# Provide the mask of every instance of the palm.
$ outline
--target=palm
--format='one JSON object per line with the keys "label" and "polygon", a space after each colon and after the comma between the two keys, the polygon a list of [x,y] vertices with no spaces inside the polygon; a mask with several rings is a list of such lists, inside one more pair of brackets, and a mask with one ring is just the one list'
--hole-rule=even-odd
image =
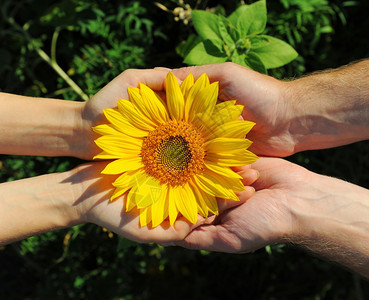
{"label": "palm", "polygon": [[138,242],[154,242],[176,241],[184,238],[196,226],[188,222],[183,218],[179,218],[173,226],[169,226],[169,222],[165,222],[161,225],[153,229],[149,227],[140,227],[138,214],[133,211],[129,213],[125,212],[123,197],[118,198],[115,202],[110,202],[109,200],[114,188],[112,184],[116,176],[108,175],[101,175],[101,172],[106,165],[106,162],[96,162],[80,166],[74,170],[74,174],[67,180],[72,184],[82,184],[82,192],[80,198],[76,200],[75,205],[76,209],[79,210],[85,221],[97,224],[106,228],[122,236]]}
{"label": "palm", "polygon": [[290,200],[297,198],[301,187],[306,187],[306,177],[309,173],[306,169],[280,159],[272,158],[262,158],[252,166],[259,171],[261,175],[259,179],[254,185],[256,192],[251,198],[244,203],[223,213],[215,220],[213,224],[200,227],[195,230],[188,235],[183,243],[178,244],[190,248],[201,248],[214,251],[229,252],[247,252],[255,250],[272,243],[281,242],[287,232],[292,232],[292,220],[288,209]]}
{"label": "palm", "polygon": [[[112,193],[114,188],[111,183],[116,179],[116,175],[101,175],[101,171],[105,168],[107,162],[95,162],[83,165],[74,170],[74,175],[68,181],[72,184],[82,184],[82,196],[76,201],[75,206],[81,213],[84,217],[85,221],[94,223],[104,227],[122,236],[138,242],[157,242],[161,243],[181,240],[192,230],[201,224],[203,218],[199,216],[197,224],[192,224],[182,217],[179,217],[173,226],[170,226],[169,221],[164,221],[161,225],[154,228],[150,226],[140,227],[138,213],[134,211],[127,213],[125,210],[123,196],[112,202],[108,201]],[[254,182],[256,179],[256,173],[251,169],[247,167],[243,174],[245,182]],[[223,201],[219,208],[220,212],[240,203],[233,201]],[[252,193],[249,189],[242,193],[244,198],[249,198]]]}

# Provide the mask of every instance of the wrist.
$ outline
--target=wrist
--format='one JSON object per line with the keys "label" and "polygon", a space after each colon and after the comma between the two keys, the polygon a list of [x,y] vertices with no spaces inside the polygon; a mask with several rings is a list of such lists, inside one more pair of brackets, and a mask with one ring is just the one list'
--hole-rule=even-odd
{"label": "wrist", "polygon": [[309,150],[330,148],[355,142],[369,138],[369,126],[367,109],[369,102],[366,85],[360,86],[361,77],[350,73],[343,68],[335,70],[323,72],[298,79],[288,82],[284,97],[286,102],[290,103],[293,116],[289,129],[291,137],[295,142],[295,152]]}
{"label": "wrist", "polygon": [[283,97],[284,101],[289,108],[288,129],[289,135],[294,146],[294,153],[312,149],[325,148],[326,139],[321,139],[317,146],[316,136],[322,136],[325,126],[324,121],[325,117],[320,110],[321,108],[318,103],[318,96],[314,95],[313,90],[313,86],[314,84],[310,78],[301,78],[286,83],[286,87],[284,90]]}
{"label": "wrist", "polygon": [[65,172],[46,175],[51,177],[50,190],[52,201],[54,206],[55,218],[60,220],[59,222],[62,228],[69,227],[80,224],[85,223],[83,209],[81,209],[82,189],[81,187],[82,183],[76,180],[76,168]]}
{"label": "wrist", "polygon": [[4,154],[23,155],[58,156],[70,156],[75,154],[79,149],[79,144],[84,132],[80,132],[79,121],[80,117],[79,113],[84,103],[54,99],[35,98],[9,94],[0,93],[0,132],[1,136],[0,143],[0,153]]}
{"label": "wrist", "polygon": [[71,156],[87,160],[91,160],[96,153],[90,149],[95,149],[96,145],[94,144],[95,134],[92,129],[92,125],[93,126],[89,120],[85,118],[85,111],[86,103],[79,103],[79,105],[75,107],[74,114],[74,132],[73,137],[70,142]]}
{"label": "wrist", "polygon": [[74,140],[72,150],[72,156],[87,160],[92,160],[94,156],[101,152],[101,149],[98,148],[94,141],[100,136],[92,130],[92,127],[96,126],[104,122],[105,119],[102,110],[95,108],[93,102],[93,97],[89,102],[81,103],[81,105],[76,108],[75,115],[75,134],[76,138]]}
{"label": "wrist", "polygon": [[83,223],[83,219],[76,203],[76,195],[78,195],[78,185],[74,185],[69,182],[70,175],[69,171],[64,173],[51,174],[10,182],[0,184],[0,225],[2,229],[0,233],[0,244],[7,244],[27,237],[45,232],[64,228]]}
{"label": "wrist", "polygon": [[365,189],[338,179],[311,173],[306,190],[289,203],[290,210],[294,225],[288,237],[288,241],[301,246],[327,259],[338,262],[365,276],[369,276],[369,250],[367,246],[369,243],[369,191]]}

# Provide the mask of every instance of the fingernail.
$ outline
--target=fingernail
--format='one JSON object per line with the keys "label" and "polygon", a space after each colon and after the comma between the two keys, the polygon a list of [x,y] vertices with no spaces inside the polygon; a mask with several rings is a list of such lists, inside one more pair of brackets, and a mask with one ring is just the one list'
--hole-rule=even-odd
{"label": "fingernail", "polygon": [[170,71],[174,70],[173,69],[166,67],[156,67],[153,69],[165,70]]}

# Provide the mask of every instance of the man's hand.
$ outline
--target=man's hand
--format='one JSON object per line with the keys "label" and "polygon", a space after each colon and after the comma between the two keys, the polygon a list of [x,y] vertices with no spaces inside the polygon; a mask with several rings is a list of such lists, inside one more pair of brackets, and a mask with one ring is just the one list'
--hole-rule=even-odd
{"label": "man's hand", "polygon": [[190,67],[173,70],[173,74],[182,80],[191,72],[196,80],[201,74],[205,73],[208,75],[211,82],[219,81],[219,99],[223,101],[232,100],[236,100],[245,107],[243,114],[244,120],[256,122],[255,126],[248,135],[248,138],[253,141],[250,151],[262,156],[287,156],[294,153],[295,142],[289,131],[291,118],[290,113],[291,112],[290,103],[284,101],[284,94],[287,87],[286,83],[275,79],[269,76],[263,75],[249,69],[233,63],[226,63],[222,64],[218,64]]}
{"label": "man's hand", "polygon": [[252,131],[248,134],[248,138],[254,142],[249,150],[260,156],[284,157],[300,151],[307,150],[329,148],[364,140],[369,138],[369,92],[367,75],[369,71],[369,59],[354,64],[340,68],[318,73],[287,82],[275,79],[269,76],[260,74],[245,67],[232,63],[216,64],[183,68],[172,71],[179,79],[183,80],[187,74],[192,73],[196,80],[204,71],[209,77],[210,81],[219,81],[220,92],[218,97],[223,101],[236,100],[245,106],[243,117],[247,120],[257,123]]}
{"label": "man's hand", "polygon": [[232,252],[237,253],[250,252],[270,244],[289,242],[301,245],[322,256],[340,263],[369,278],[369,191],[358,186],[333,178],[316,174],[296,165],[281,159],[273,158],[261,158],[251,166],[260,172],[260,177],[253,185],[257,192],[249,199],[240,205],[224,212],[217,217],[212,224],[203,225],[194,230],[182,241],[176,244],[191,249],[203,249],[211,251]]}

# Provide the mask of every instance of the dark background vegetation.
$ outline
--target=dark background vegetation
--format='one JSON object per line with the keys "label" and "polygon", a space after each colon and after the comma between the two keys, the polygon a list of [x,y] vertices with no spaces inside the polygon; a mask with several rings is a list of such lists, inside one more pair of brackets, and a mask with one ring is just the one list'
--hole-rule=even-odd
{"label": "dark background vegetation", "polygon": [[[287,245],[267,247],[250,254],[238,255],[214,253],[131,243],[95,225],[87,224],[37,236],[0,248],[0,299],[257,299],[369,299],[369,283],[364,279],[336,265],[309,254],[298,248]],[[91,96],[123,70],[130,68],[148,68],[156,66],[178,67],[184,65],[174,49],[194,31],[191,25],[175,22],[172,15],[157,8],[152,1],[69,0],[59,1],[37,0],[0,0],[0,91],[32,96],[61,98],[78,101],[82,99],[50,65],[57,63],[87,96]],[[340,66],[369,56],[369,2],[365,0],[355,1],[323,0],[280,0],[268,2],[268,33],[292,44],[301,56],[283,69],[271,70],[270,75],[282,78],[293,78],[313,71]],[[288,159],[317,172],[341,178],[369,189],[369,142],[362,142],[334,149],[300,153]],[[68,158],[23,157],[0,155],[0,181],[4,182],[72,168],[81,161]],[[200,8],[210,7],[228,15],[241,3],[235,0],[209,1],[188,0],[193,8],[198,1]],[[178,5],[173,1],[159,1],[172,10]],[[50,57],[49,64],[42,57],[42,51]]]}

